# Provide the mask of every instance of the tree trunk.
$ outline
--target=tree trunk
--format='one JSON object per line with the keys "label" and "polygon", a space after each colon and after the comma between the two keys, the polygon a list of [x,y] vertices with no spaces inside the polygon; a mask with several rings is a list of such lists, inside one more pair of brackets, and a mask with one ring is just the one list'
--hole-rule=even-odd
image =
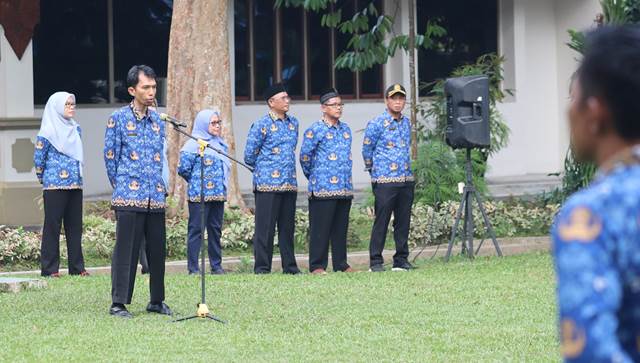
{"label": "tree trunk", "polygon": [[410,100],[411,114],[411,125],[412,129],[411,134],[411,155],[413,160],[417,160],[417,99],[416,70],[415,66],[416,62],[415,37],[416,39],[415,22],[415,0],[409,0],[409,57],[410,82],[411,102]]}
{"label": "tree trunk", "polygon": [[[228,144],[230,155],[235,156],[235,141],[233,133],[228,25],[228,0],[174,0],[169,46],[167,94],[168,113],[188,124],[189,132],[192,128],[195,115],[201,110],[207,108],[218,108],[223,121],[223,137]],[[186,203],[186,185],[176,172],[180,149],[187,139],[172,130],[168,130],[170,178],[169,195],[178,198],[178,205],[170,213],[186,212],[184,207]],[[238,184],[237,166],[232,163],[228,194],[229,205],[245,208]]]}

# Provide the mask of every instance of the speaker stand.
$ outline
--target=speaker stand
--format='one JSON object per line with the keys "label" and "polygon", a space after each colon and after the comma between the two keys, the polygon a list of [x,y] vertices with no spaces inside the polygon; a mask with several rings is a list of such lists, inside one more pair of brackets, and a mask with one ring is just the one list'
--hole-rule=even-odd
{"label": "speaker stand", "polygon": [[[462,217],[462,212],[464,207],[464,231],[465,237],[462,244],[462,254],[467,254],[470,259],[474,258],[474,254],[473,241],[475,228],[473,218],[473,199],[475,199],[482,214],[485,227],[489,234],[498,255],[502,258],[502,252],[496,239],[495,234],[490,221],[483,205],[481,197],[473,183],[471,155],[471,148],[466,148],[466,182],[464,187],[460,205],[457,211],[452,231],[451,238],[449,242],[445,259],[447,263],[452,253],[453,244],[455,240],[459,223]],[[475,252],[476,255],[481,247],[484,241],[484,237]]]}

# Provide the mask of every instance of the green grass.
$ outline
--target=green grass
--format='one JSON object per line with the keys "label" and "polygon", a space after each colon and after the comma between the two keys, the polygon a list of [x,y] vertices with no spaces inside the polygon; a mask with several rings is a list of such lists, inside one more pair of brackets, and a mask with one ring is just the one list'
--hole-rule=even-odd
{"label": "green grass", "polygon": [[[123,320],[109,316],[107,312],[110,302],[110,278],[106,275],[87,278],[72,277],[50,280],[48,289],[17,294],[0,294],[0,361],[288,361],[360,361],[476,362],[481,361],[557,361],[559,357],[555,331],[554,276],[549,255],[544,253],[501,258],[479,258],[472,262],[459,258],[447,264],[435,260],[421,264],[419,269],[411,272],[359,273],[333,273],[326,276],[301,276],[234,274],[207,278],[209,308],[228,321],[227,325],[199,320],[173,324],[168,317],[144,313],[148,295],[146,277],[139,276],[130,310],[136,317],[132,320]],[[191,276],[175,274],[166,276],[167,302],[181,316],[193,314],[199,297],[199,280]]]}

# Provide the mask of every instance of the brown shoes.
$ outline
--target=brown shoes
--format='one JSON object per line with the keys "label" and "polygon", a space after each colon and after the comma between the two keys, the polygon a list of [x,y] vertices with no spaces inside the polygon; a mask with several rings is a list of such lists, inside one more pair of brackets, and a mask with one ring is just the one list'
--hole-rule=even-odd
{"label": "brown shoes", "polygon": [[314,270],[310,273],[312,274],[317,275],[326,275],[327,273],[323,268],[319,268]]}

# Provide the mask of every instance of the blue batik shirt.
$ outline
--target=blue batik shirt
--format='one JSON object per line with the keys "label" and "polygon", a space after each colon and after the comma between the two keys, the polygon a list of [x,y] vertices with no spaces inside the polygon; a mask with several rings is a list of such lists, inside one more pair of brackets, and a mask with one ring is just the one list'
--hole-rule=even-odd
{"label": "blue batik shirt", "polygon": [[108,178],[113,189],[111,204],[113,209],[122,210],[164,212],[166,187],[163,177],[165,130],[164,122],[159,119],[159,114],[150,108],[146,114],[139,114],[131,104],[115,111],[108,120],[105,136],[104,157]]}
{"label": "blue batik shirt", "polygon": [[[215,156],[210,154],[204,154],[204,198],[205,202],[216,201],[226,201],[225,175],[224,170],[225,166],[222,160]],[[188,197],[190,202],[200,202],[201,188],[201,158],[197,153],[185,152],[181,152],[178,167],[178,174],[185,179],[188,184]]]}
{"label": "blue batik shirt", "polygon": [[565,360],[569,362],[640,362],[640,148],[635,148],[615,157],[615,161],[603,168],[595,181],[587,188],[574,194],[561,209],[552,227],[553,247],[558,286],[557,287],[561,348]]}
{"label": "blue batik shirt", "polygon": [[[34,157],[34,162],[36,175],[44,190],[82,189],[82,177],[80,172],[81,166],[80,162],[60,152],[44,137],[37,136]],[[80,127],[78,126],[78,133],[81,135]]]}
{"label": "blue batik shirt", "polygon": [[273,112],[269,113],[258,120],[251,126],[247,140],[244,156],[245,163],[254,168],[253,177],[254,190],[261,192],[278,192],[297,191],[295,151],[297,145],[299,121],[294,117],[286,115],[284,120],[278,118]]}
{"label": "blue batik shirt", "polygon": [[335,199],[340,198],[352,198],[353,193],[352,178],[352,160],[351,149],[352,135],[349,126],[345,123],[340,121],[332,126],[324,121],[316,121],[304,132],[300,155],[300,163],[304,174],[309,181],[308,186],[309,198]]}
{"label": "blue batik shirt", "polygon": [[410,150],[411,136],[411,126],[408,118],[402,115],[399,119],[395,119],[386,111],[368,123],[365,132],[363,143],[362,153],[366,169],[370,172],[372,183],[397,183],[414,182],[414,177],[411,170]]}

